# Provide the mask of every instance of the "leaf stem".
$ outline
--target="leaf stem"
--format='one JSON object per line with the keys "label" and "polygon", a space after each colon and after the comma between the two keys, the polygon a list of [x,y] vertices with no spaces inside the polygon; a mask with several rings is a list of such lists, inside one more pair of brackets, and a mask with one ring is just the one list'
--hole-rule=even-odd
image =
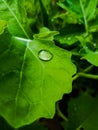
{"label": "leaf stem", "polygon": [[86,18],[85,12],[82,2],[82,0],[80,0],[80,4],[83,15],[84,19],[85,27],[86,32],[88,35],[88,24]]}
{"label": "leaf stem", "polygon": [[86,72],[90,70],[95,66],[91,65],[89,66],[85,69],[84,70],[83,72]]}
{"label": "leaf stem", "polygon": [[98,79],[98,75],[88,74],[81,72],[80,72],[77,74],[81,77],[89,78],[94,79],[98,80],[96,79]]}
{"label": "leaf stem", "polygon": [[83,70],[85,71],[81,72],[78,72],[72,79],[73,81],[77,79],[78,77],[82,77],[94,79],[98,79],[98,75],[88,74],[85,73],[90,70],[95,66],[92,65],[90,66]]}
{"label": "leaf stem", "polygon": [[[86,72],[92,69],[93,67],[93,65],[88,66],[85,70],[84,68],[83,72]],[[77,79],[79,77],[78,73],[80,73],[79,71],[72,79],[73,81]]]}
{"label": "leaf stem", "polygon": [[67,117],[63,114],[59,107],[59,104],[58,101],[56,107],[58,115],[66,122],[68,121]]}

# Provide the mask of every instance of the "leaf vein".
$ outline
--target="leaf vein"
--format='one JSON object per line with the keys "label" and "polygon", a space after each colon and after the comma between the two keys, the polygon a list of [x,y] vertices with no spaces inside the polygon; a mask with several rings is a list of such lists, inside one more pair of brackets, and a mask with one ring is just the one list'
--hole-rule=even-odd
{"label": "leaf vein", "polygon": [[27,38],[30,39],[30,38],[22,25],[15,14],[10,7],[5,0],[2,0],[3,2],[6,6],[10,12],[17,22],[19,26]]}

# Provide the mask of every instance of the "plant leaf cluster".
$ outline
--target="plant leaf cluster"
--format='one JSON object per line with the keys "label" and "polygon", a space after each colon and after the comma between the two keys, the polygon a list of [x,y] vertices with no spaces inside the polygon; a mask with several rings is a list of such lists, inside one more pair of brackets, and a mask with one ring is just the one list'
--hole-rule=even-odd
{"label": "plant leaf cluster", "polygon": [[[52,0],[27,0],[29,1],[23,0],[0,0],[0,114],[12,127],[17,128],[30,124],[42,117],[47,118],[52,118],[55,113],[55,103],[62,99],[63,95],[71,93],[75,89],[79,89],[79,93],[82,89],[82,91],[76,99],[70,96],[69,101],[66,101],[68,106],[68,123],[63,123],[64,128],[68,130],[81,130],[82,128],[86,130],[94,128],[96,124],[98,112],[97,111],[97,95],[94,99],[88,91],[98,92],[96,88],[95,89],[89,84],[87,87],[88,88],[85,93],[83,91],[83,87],[78,88],[80,85],[83,86],[86,80],[85,78],[90,78],[98,80],[98,17],[98,0]],[[83,82],[81,78],[77,84],[77,78],[84,77]],[[72,91],[72,84],[73,80],[75,84]],[[38,127],[33,129],[39,129],[39,125]],[[95,81],[90,80],[90,83]],[[96,122],[90,120],[94,120],[95,118]],[[96,125],[95,130],[98,128]],[[95,104],[93,109],[93,104]],[[90,115],[91,111],[93,113]],[[90,85],[90,89],[88,87]]]}

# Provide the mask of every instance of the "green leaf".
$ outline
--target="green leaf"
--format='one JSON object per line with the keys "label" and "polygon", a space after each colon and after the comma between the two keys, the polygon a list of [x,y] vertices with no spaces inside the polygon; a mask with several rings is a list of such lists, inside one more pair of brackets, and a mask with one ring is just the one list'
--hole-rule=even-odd
{"label": "green leaf", "polygon": [[5,20],[8,22],[8,28],[9,32],[13,35],[18,36],[29,38],[31,35],[32,34],[28,24],[26,11],[24,5],[25,0],[22,0],[21,2],[18,0],[9,0],[11,1],[5,0],[0,0],[0,19]]}
{"label": "green leaf", "polygon": [[[76,0],[78,1],[74,0],[67,0],[62,3],[62,2],[58,3],[58,5],[62,7],[63,9],[64,7],[67,11],[71,11],[75,13],[78,17],[79,18],[82,20],[84,17],[88,20],[86,21],[88,21],[92,20],[95,16],[97,3],[97,0],[91,1],[93,0]],[[84,15],[86,16],[83,16]]]}
{"label": "green leaf", "polygon": [[70,45],[68,46],[72,45],[77,42],[77,39],[74,37],[77,35],[74,34],[70,34],[72,35],[60,35],[55,38],[55,40],[59,42],[61,44]]}
{"label": "green leaf", "polygon": [[84,31],[84,27],[78,24],[70,24],[72,25],[68,24],[67,23],[66,27],[60,30],[60,34],[55,36],[55,40],[61,44],[70,46],[74,44],[78,41],[77,37],[80,36],[81,36],[81,35]]}
{"label": "green leaf", "polygon": [[28,18],[28,21],[32,29],[33,33],[37,31],[35,30],[38,29],[38,30],[43,26],[49,27],[48,26],[49,21],[48,18],[49,20],[48,14],[49,14],[51,10],[50,6],[51,8],[51,0],[46,1],[48,0],[26,0],[28,1],[25,0],[25,7]]}
{"label": "green leaf", "polygon": [[85,26],[85,29],[87,33],[89,31],[88,27],[89,28],[88,22],[94,19],[95,18],[97,13],[96,14],[97,0],[91,1],[93,0],[67,0],[63,2],[59,2],[58,5],[63,8],[69,12],[74,12],[75,13],[77,17],[81,24],[82,22]]}
{"label": "green leaf", "polygon": [[[55,103],[56,101],[61,99],[64,93],[70,93],[72,90],[72,75],[76,72],[76,68],[75,67],[71,61],[71,53],[56,46],[55,46],[53,42],[44,40],[42,41],[38,40],[34,40],[32,41],[16,37],[13,37],[11,41],[7,42],[6,40],[5,43],[5,49],[0,56],[0,115],[5,118],[10,125],[16,128],[18,128],[24,125],[29,124],[33,122],[41,117],[50,118],[52,118],[55,112]],[[0,43],[0,52],[2,48]]]}
{"label": "green leaf", "polygon": [[[93,39],[92,35],[86,35],[88,36],[83,35],[85,36],[80,35],[82,36],[77,36],[77,38],[80,42],[83,48],[80,50],[80,54],[82,55],[81,59],[85,59],[90,63],[96,66],[98,66],[98,51],[96,43],[96,38],[95,36],[95,40],[94,38],[95,42],[91,40],[93,40]],[[81,52],[81,50],[83,51],[85,52]]]}
{"label": "green leaf", "polygon": [[64,9],[68,11],[66,12],[73,12],[74,13],[73,16],[75,14],[79,20],[80,18],[81,20],[82,14],[82,13],[79,0],[75,1],[77,0],[67,0],[63,2],[62,1],[58,3],[59,6]]}
{"label": "green leaf", "polygon": [[89,32],[98,32],[98,14],[95,19],[90,22],[89,23],[90,28],[89,26]]}
{"label": "green leaf", "polygon": [[[47,130],[46,126],[43,124],[37,121],[29,125],[24,126],[18,129],[19,130]],[[3,130],[16,130],[10,126],[1,116],[0,119],[0,129]]]}
{"label": "green leaf", "polygon": [[54,40],[54,36],[60,33],[57,31],[50,31],[48,28],[44,27],[43,27],[41,28],[39,33],[34,35],[34,39],[40,40],[44,40],[53,41]]}
{"label": "green leaf", "polygon": [[10,35],[8,31],[6,27],[4,31],[0,36],[0,54],[1,56],[3,52],[6,51],[7,47],[8,49],[10,45],[11,36],[12,38],[11,33]]}
{"label": "green leaf", "polygon": [[[39,0],[38,1],[34,0],[27,0],[29,1],[25,1],[25,5],[27,14],[29,17],[30,18],[35,18],[31,20],[36,20],[36,17],[38,17],[39,12],[42,11],[40,5],[41,7]],[[47,13],[50,8],[50,4],[51,0],[46,1],[48,0],[41,0],[44,7],[47,11]],[[31,3],[32,3],[32,4],[31,5]]]}
{"label": "green leaf", "polygon": [[85,8],[86,18],[87,16],[87,21],[90,21],[95,18],[96,14],[96,9],[98,2],[98,0],[92,0],[94,1],[90,0],[86,0]]}
{"label": "green leaf", "polygon": [[94,51],[89,51],[88,53],[84,55],[81,59],[85,59],[92,64],[96,66],[98,66],[98,51],[92,52]]}
{"label": "green leaf", "polygon": [[3,33],[7,25],[7,21],[1,20],[0,21],[0,35]]}
{"label": "green leaf", "polygon": [[[94,109],[91,113],[90,115],[89,113],[89,118],[86,119],[83,123],[84,124],[81,124],[80,128],[84,128],[84,130],[90,130],[95,129],[93,130],[98,130],[98,122],[97,124],[98,118],[98,104],[95,103],[96,105]],[[76,130],[81,130],[79,128]],[[97,102],[97,101],[96,100],[96,102]]]}
{"label": "green leaf", "polygon": [[65,129],[66,130],[82,130],[80,129],[87,130],[93,130],[91,129],[97,130],[98,128],[97,122],[98,120],[98,102],[97,104],[98,97],[91,97],[89,94],[85,93],[81,93],[79,97],[75,98],[73,98],[69,101],[68,110],[68,120],[67,124],[65,123],[63,123],[63,125]]}

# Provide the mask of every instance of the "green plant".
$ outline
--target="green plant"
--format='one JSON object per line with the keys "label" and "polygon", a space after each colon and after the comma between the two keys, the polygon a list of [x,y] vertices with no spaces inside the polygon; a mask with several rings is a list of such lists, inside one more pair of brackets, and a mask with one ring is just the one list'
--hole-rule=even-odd
{"label": "green plant", "polygon": [[[60,0],[56,1],[48,0],[27,0],[29,1],[21,0],[23,1],[15,0],[0,0],[0,115],[14,128],[19,128],[23,126],[28,125],[41,118],[53,118],[55,111],[55,106],[58,116],[64,120],[61,123],[65,130],[97,130],[98,128],[97,122],[98,118],[98,101],[97,103],[98,95],[97,83],[98,77],[98,37],[97,39],[98,31],[98,0]],[[64,106],[60,105],[62,100],[67,106],[64,111]],[[34,126],[34,129],[40,129],[38,128]],[[64,93],[66,95],[63,97]]]}

